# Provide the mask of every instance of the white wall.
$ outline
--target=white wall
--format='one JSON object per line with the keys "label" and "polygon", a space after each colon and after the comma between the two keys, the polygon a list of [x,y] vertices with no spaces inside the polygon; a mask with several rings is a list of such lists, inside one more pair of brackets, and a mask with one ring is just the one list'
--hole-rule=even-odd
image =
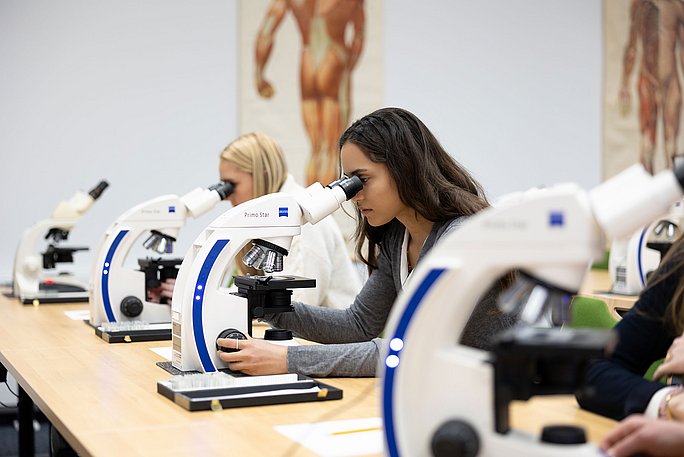
{"label": "white wall", "polygon": [[[89,189],[104,177],[111,185],[71,233],[67,246],[89,245],[94,251],[104,229],[122,212],[137,203],[164,194],[182,194],[198,186],[216,183],[218,154],[225,144],[237,135],[237,3],[221,0],[190,2],[179,0],[118,0],[114,1],[68,0],[3,0],[0,4],[0,154],[0,189],[2,212],[0,247],[0,278],[10,279],[15,246],[24,228],[48,216],[59,200],[66,199],[79,189]],[[222,211],[216,210],[182,231],[178,252],[181,256],[196,234]],[[78,253],[74,266],[78,273],[87,274],[92,255]]]}
{"label": "white wall", "polygon": [[386,103],[411,109],[436,133],[448,151],[476,175],[492,197],[512,191],[564,181],[575,181],[587,189],[600,182],[602,42],[601,2],[596,0],[485,0],[471,1],[435,0],[418,3],[412,0],[388,0],[386,4]]}
{"label": "white wall", "polygon": [[[15,246],[24,228],[49,215],[56,204],[80,189],[88,189],[104,177],[112,184],[70,236],[70,244],[96,247],[102,232],[116,216],[136,203],[166,193],[183,193],[197,186],[215,182],[217,153],[237,134],[237,2],[222,0],[188,2],[181,0],[2,0],[0,10],[0,280],[10,280]],[[601,2],[594,0],[482,0],[475,2],[448,0],[385,0],[386,104],[408,108],[420,116],[458,160],[474,172],[492,196],[537,185],[573,180],[588,188],[600,182]],[[182,230],[178,252],[182,254],[191,240],[221,209]],[[91,254],[77,254],[76,272],[87,275]]]}

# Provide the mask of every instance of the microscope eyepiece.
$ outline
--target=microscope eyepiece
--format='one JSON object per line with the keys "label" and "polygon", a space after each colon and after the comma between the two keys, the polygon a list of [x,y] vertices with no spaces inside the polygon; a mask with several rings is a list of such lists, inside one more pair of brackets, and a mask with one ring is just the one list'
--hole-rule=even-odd
{"label": "microscope eyepiece", "polygon": [[97,200],[105,189],[109,186],[108,182],[104,180],[101,180],[89,193],[89,195],[94,199],[92,200]]}
{"label": "microscope eyepiece", "polygon": [[232,194],[234,190],[234,185],[230,182],[220,182],[209,187],[210,190],[214,190],[221,196],[221,200],[225,200],[228,196]]}
{"label": "microscope eyepiece", "polygon": [[343,190],[348,200],[355,196],[363,187],[363,184],[361,180],[358,176],[354,176],[350,177],[347,177],[336,180],[325,186],[331,189],[338,186]]}

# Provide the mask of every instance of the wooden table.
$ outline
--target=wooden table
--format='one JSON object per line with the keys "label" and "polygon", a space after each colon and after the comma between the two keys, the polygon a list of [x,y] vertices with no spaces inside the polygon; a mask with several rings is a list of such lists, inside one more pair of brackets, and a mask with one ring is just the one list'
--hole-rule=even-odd
{"label": "wooden table", "polygon": [[[148,349],[163,346],[170,342],[154,342],[123,344],[109,344],[96,337],[88,324],[65,317],[64,310],[85,309],[87,305],[79,304],[29,306],[21,305],[16,300],[0,297],[0,361],[78,453],[83,456],[155,456],[220,455],[261,456],[281,455],[314,456],[307,448],[296,448],[296,444],[274,430],[273,426],[322,421],[380,417],[379,392],[375,378],[332,378],[325,381],[344,390],[344,400],[231,409],[220,411],[188,412],[157,393],[155,383],[171,376],[154,364],[164,359]],[[520,429],[537,433],[543,425],[553,422],[578,423],[587,426],[590,440],[598,440],[614,426],[614,422],[580,410],[571,396],[537,398],[530,402],[515,404],[512,409],[512,424]]]}

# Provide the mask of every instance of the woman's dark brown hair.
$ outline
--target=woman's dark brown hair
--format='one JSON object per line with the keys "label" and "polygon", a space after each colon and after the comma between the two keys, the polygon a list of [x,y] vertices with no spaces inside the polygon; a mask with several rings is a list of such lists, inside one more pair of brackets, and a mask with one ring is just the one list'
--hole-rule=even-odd
{"label": "woman's dark brown hair", "polygon": [[[385,164],[396,185],[401,201],[432,222],[445,221],[461,216],[469,216],[489,206],[481,186],[462,166],[447,153],[427,127],[413,114],[401,108],[383,108],[363,117],[352,124],[342,135],[339,141],[339,149],[348,142],[358,146],[373,162]],[[358,212],[356,219],[360,221],[356,230],[356,254],[368,267],[370,272],[377,267],[377,248],[389,224],[373,228]],[[362,252],[365,239],[369,241],[366,255]]]}
{"label": "woman's dark brown hair", "polygon": [[684,236],[680,236],[672,245],[662,260],[659,267],[648,280],[645,290],[652,287],[676,274],[682,275],[667,306],[663,316],[651,316],[663,319],[666,328],[678,336],[684,333],[684,274],[682,274],[684,267]]}

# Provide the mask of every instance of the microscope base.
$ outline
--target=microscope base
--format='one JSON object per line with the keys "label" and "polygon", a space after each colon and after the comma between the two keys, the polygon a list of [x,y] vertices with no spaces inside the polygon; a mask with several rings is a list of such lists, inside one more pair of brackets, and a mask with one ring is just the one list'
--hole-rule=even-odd
{"label": "microscope base", "polygon": [[18,297],[22,304],[31,305],[69,303],[85,303],[89,301],[88,292],[57,292],[55,293],[41,293],[29,296],[23,295]]}
{"label": "microscope base", "polygon": [[47,280],[39,283],[39,289],[37,293],[19,293],[19,295],[10,295],[20,300],[22,304],[32,304],[36,306],[42,304],[67,303],[74,303],[89,302],[89,297],[88,292],[85,287],[78,285],[73,282],[65,283],[54,280]]}
{"label": "microscope base", "polygon": [[100,337],[104,341],[108,343],[125,343],[151,341],[162,341],[171,340],[171,323],[165,323],[163,324],[146,324],[144,328],[114,329],[107,329],[100,326],[94,327],[96,336]]}
{"label": "microscope base", "polygon": [[[173,388],[173,380],[157,382],[157,392],[185,409],[189,411],[216,410],[228,408],[322,401],[342,399],[342,390],[307,377],[302,375],[291,374],[254,377],[246,376],[236,377],[236,385],[227,387],[191,387]],[[291,377],[289,381],[270,384],[267,380],[263,382],[254,383],[255,378],[268,378]],[[191,374],[185,376],[208,376],[205,374]]]}

